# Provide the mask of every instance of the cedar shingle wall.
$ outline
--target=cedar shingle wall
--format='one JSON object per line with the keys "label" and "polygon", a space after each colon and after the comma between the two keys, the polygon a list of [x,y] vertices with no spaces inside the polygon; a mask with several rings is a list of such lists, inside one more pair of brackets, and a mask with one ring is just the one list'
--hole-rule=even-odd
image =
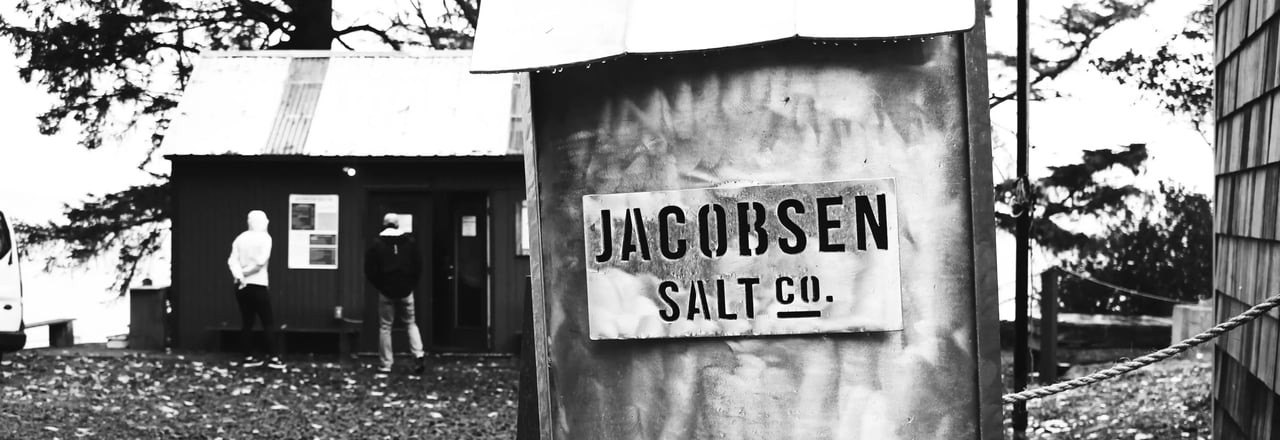
{"label": "cedar shingle wall", "polygon": [[[1217,318],[1224,321],[1280,290],[1280,141],[1280,61],[1278,41],[1280,37],[1280,0],[1218,0],[1216,7],[1216,46],[1215,115],[1216,119],[1215,270],[1214,279]],[[1214,434],[1216,439],[1280,439],[1280,398],[1277,394],[1277,359],[1280,355],[1280,314],[1275,311],[1223,337],[1216,349],[1214,376]]]}

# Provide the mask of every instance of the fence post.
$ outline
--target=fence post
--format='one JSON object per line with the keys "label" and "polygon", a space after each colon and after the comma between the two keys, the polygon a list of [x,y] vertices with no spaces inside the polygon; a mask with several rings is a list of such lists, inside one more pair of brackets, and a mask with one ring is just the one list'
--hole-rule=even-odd
{"label": "fence post", "polygon": [[523,298],[523,317],[522,334],[519,361],[519,380],[517,388],[518,401],[517,412],[517,440],[533,440],[538,438],[540,433],[539,427],[538,396],[536,372],[533,323],[531,278],[527,275]]}
{"label": "fence post", "polygon": [[1057,381],[1057,359],[1056,354],[1058,310],[1058,291],[1061,274],[1055,266],[1041,273],[1040,332],[1039,380],[1043,383],[1052,383]]}

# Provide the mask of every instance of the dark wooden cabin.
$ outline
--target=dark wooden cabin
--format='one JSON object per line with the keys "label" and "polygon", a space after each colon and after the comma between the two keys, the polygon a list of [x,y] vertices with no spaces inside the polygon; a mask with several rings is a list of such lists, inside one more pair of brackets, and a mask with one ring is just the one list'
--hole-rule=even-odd
{"label": "dark wooden cabin", "polygon": [[222,328],[239,327],[239,316],[226,263],[233,238],[245,229],[245,213],[256,208],[268,213],[273,249],[269,267],[274,311],[292,351],[320,351],[336,346],[333,330],[344,325],[358,330],[356,351],[376,352],[377,293],[363,277],[363,252],[379,231],[384,212],[405,214],[424,256],[424,276],[415,294],[417,317],[425,342],[432,351],[511,352],[517,349],[529,263],[522,229],[524,210],[523,147],[529,141],[527,91],[517,75],[469,75],[469,51],[448,51],[418,55],[305,52],[225,53],[201,59],[162,148],[172,165],[172,346],[193,349],[228,349]]}
{"label": "dark wooden cabin", "polygon": [[[1280,155],[1280,25],[1280,3],[1273,0],[1219,0],[1216,4],[1216,74],[1215,113],[1216,127],[1215,312],[1221,322],[1280,292]],[[1280,369],[1276,368],[1280,357],[1280,316],[1274,310],[1247,325],[1226,334],[1215,344],[1214,389],[1214,439],[1280,439]]]}

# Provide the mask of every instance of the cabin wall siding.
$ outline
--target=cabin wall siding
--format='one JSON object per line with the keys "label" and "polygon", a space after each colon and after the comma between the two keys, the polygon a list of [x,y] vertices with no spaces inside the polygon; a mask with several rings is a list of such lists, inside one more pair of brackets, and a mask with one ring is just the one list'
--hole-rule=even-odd
{"label": "cabin wall siding", "polygon": [[[1280,47],[1280,0],[1226,0],[1216,2],[1215,43],[1215,206],[1215,252],[1214,281],[1216,318],[1221,322],[1280,292],[1280,140]],[[1280,352],[1280,313],[1274,310],[1247,325],[1223,335],[1215,349],[1214,390],[1214,439],[1280,439],[1280,396],[1276,392],[1280,376],[1277,366]]]}

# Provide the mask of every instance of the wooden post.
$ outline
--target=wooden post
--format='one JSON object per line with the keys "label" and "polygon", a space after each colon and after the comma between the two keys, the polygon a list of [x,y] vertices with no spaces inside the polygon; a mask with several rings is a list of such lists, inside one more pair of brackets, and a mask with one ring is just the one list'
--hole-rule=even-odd
{"label": "wooden post", "polygon": [[1057,381],[1057,369],[1056,346],[1057,338],[1058,288],[1061,274],[1055,267],[1041,273],[1041,300],[1039,376],[1041,383],[1052,383]]}
{"label": "wooden post", "polygon": [[540,435],[538,423],[539,418],[538,407],[538,395],[535,357],[531,280],[526,276],[526,287],[523,298],[523,320],[519,364],[520,375],[517,389],[518,399],[517,416],[517,440],[529,440],[538,439]]}
{"label": "wooden post", "polygon": [[[1021,200],[1012,208],[1023,212],[1017,219],[1016,227],[1015,308],[1015,333],[1013,386],[1016,393],[1026,389],[1029,366],[1028,298],[1030,239],[1031,218],[1033,205],[1026,200]],[[1016,172],[1023,189],[1029,189],[1029,124],[1028,113],[1030,88],[1029,75],[1028,14],[1029,0],[1018,0],[1017,25],[1017,143]],[[1026,439],[1027,413],[1025,401],[1014,405],[1012,417],[1013,439],[1018,440]],[[1030,190],[1025,196],[1030,197]]]}

